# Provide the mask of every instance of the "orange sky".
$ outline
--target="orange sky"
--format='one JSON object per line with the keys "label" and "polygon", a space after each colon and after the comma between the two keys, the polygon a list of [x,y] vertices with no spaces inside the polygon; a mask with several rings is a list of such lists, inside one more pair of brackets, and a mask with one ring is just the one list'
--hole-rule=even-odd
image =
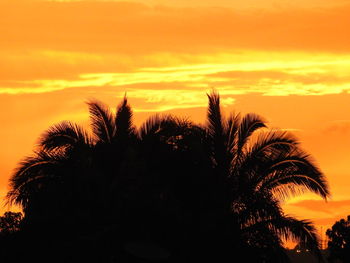
{"label": "orange sky", "polygon": [[193,1],[181,0],[83,1],[5,0],[0,1],[0,113],[2,145],[0,149],[0,196],[5,196],[9,175],[20,159],[31,152],[40,133],[53,124],[65,119],[86,123],[88,115],[85,101],[90,98],[99,98],[114,108],[126,91],[135,112],[135,120],[137,124],[156,111],[168,111],[190,117],[195,121],[203,122],[205,117],[206,92],[214,87],[221,94],[225,111],[255,112],[265,117],[271,126],[290,130],[299,137],[305,150],[311,153],[329,180],[332,196],[327,204],[314,195],[308,194],[289,201],[284,205],[285,211],[298,217],[313,219],[319,229],[329,227],[337,220],[350,214],[350,119],[350,46],[349,27],[350,0],[245,0],[209,0]]}

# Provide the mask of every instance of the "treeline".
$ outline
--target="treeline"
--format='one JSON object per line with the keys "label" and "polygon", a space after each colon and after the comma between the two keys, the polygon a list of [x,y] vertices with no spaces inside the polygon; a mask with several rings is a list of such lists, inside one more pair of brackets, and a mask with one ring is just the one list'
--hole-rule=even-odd
{"label": "treeline", "polygon": [[207,122],[200,125],[189,120],[169,115],[154,115],[138,128],[133,124],[131,108],[125,97],[114,113],[103,103],[94,100],[88,103],[91,121],[91,132],[72,122],[64,121],[51,127],[41,135],[35,152],[21,161],[10,180],[6,202],[22,207],[24,215],[18,231],[14,232],[2,248],[8,252],[4,258],[9,262],[20,262],[31,260],[38,262],[168,262],[230,262],[243,257],[246,262],[287,262],[288,258],[283,247],[283,240],[290,238],[303,243],[319,257],[319,241],[314,227],[310,221],[297,219],[284,213],[280,203],[287,198],[301,193],[305,190],[313,192],[325,199],[330,195],[325,177],[309,155],[302,150],[297,139],[288,132],[268,128],[264,119],[256,114],[222,116],[219,95],[214,92],[208,95]]}

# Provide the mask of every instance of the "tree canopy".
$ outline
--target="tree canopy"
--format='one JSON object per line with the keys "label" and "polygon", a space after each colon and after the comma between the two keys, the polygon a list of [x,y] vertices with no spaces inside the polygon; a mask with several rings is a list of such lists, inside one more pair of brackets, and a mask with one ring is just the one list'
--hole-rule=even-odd
{"label": "tree canopy", "polygon": [[327,230],[326,234],[329,239],[328,244],[329,253],[330,251],[329,260],[332,262],[336,260],[340,260],[343,262],[350,262],[350,215],[345,219],[341,219],[333,224],[332,228]]}
{"label": "tree canopy", "polygon": [[20,230],[20,226],[23,216],[21,212],[16,212],[6,211],[3,216],[0,217],[0,234],[3,235],[8,235],[16,232]]}
{"label": "tree canopy", "polygon": [[[43,237],[54,236],[55,242],[66,242],[71,250],[78,251],[71,245],[79,243],[81,250],[101,242],[88,252],[101,251],[107,257],[117,254],[122,258],[141,247],[148,247],[169,256],[168,260],[186,262],[201,260],[227,262],[242,255],[250,262],[287,262],[283,246],[283,239],[291,239],[304,242],[310,250],[319,255],[319,241],[313,224],[308,220],[299,220],[282,212],[281,201],[309,190],[325,199],[329,196],[328,184],[325,177],[309,154],[301,149],[299,141],[291,133],[269,128],[263,117],[252,113],[245,115],[233,114],[226,118],[220,109],[220,96],[214,92],[208,95],[207,120],[205,124],[196,124],[189,120],[170,115],[153,115],[138,128],[132,123],[133,112],[125,96],[114,112],[100,101],[88,101],[92,133],[75,123],[64,121],[49,128],[39,139],[39,145],[33,155],[22,159],[10,180],[10,190],[7,195],[7,203],[20,205],[24,211],[23,228],[24,233],[35,233]],[[85,260],[89,262],[95,258],[90,255]]]}

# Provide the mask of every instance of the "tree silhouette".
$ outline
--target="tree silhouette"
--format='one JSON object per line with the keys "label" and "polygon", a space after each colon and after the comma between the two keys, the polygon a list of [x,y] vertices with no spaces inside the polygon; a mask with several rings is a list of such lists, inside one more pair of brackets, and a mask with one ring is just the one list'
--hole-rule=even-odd
{"label": "tree silhouette", "polygon": [[[70,246],[67,250],[75,250],[74,254],[79,255],[76,243],[83,250],[92,245],[89,239],[97,240],[103,236],[110,240],[110,235],[104,235],[105,230],[109,225],[117,208],[113,196],[122,194],[115,191],[117,185],[123,181],[121,173],[125,170],[125,165],[132,156],[137,135],[132,123],[132,112],[125,97],[114,114],[103,103],[96,101],[88,102],[91,121],[91,133],[79,125],[65,121],[51,127],[40,138],[38,147],[33,155],[24,159],[19,165],[10,179],[10,190],[7,195],[7,203],[21,205],[25,214],[24,221],[24,236],[30,240],[30,236],[35,235],[41,240],[51,240],[42,244],[48,253],[57,246],[49,247],[51,242],[61,246],[60,242],[64,242]],[[100,244],[90,251],[101,250]],[[93,260],[94,257],[89,257],[85,260]],[[68,235],[70,241],[66,242]]]}
{"label": "tree silhouette", "polygon": [[332,263],[333,262],[337,260],[341,260],[343,262],[349,262],[350,258],[350,216],[348,216],[346,220],[342,219],[338,221],[333,224],[332,228],[327,230],[326,233],[329,239],[328,244],[328,248],[330,252],[329,259]]}
{"label": "tree silhouette", "polygon": [[[221,228],[223,237],[228,234],[226,223],[235,225],[232,233],[237,237],[231,237],[236,243],[238,234],[240,243],[234,245],[238,247],[251,247],[260,249],[273,248],[275,254],[283,254],[282,239],[289,238],[299,241],[303,240],[312,251],[319,253],[319,245],[315,229],[309,220],[299,220],[284,214],[281,208],[281,201],[288,197],[293,196],[307,190],[315,193],[326,199],[330,193],[324,176],[307,154],[300,149],[298,141],[290,134],[277,130],[267,129],[265,122],[260,116],[253,114],[248,114],[242,117],[238,114],[232,114],[227,120],[223,117],[220,108],[220,96],[214,92],[209,95],[208,118],[206,127],[207,135],[211,148],[210,154],[213,170],[213,175],[216,179],[215,185],[211,187],[216,190],[213,202],[216,216],[218,217],[216,232]],[[227,217],[231,220],[222,220]]]}
{"label": "tree silhouette", "polygon": [[[21,162],[10,181],[11,189],[6,197],[10,204],[14,203],[23,207],[26,216],[33,214],[38,215],[40,210],[44,213],[54,213],[60,209],[74,208],[77,213],[84,211],[89,206],[93,209],[106,208],[106,196],[110,192],[108,188],[112,185],[122,161],[129,140],[135,136],[131,120],[132,113],[125,97],[118,109],[115,117],[105,105],[97,101],[88,102],[91,120],[92,131],[91,135],[79,125],[65,121],[50,128],[43,134],[39,142],[39,148],[35,154]],[[49,204],[55,211],[48,209]],[[60,204],[52,203],[59,200]],[[47,200],[46,204],[42,200]]]}
{"label": "tree silhouette", "polygon": [[9,212],[5,212],[3,216],[0,217],[0,234],[3,235],[8,235],[16,232],[20,230],[20,226],[22,218],[22,213],[20,212],[15,212],[7,211]]}
{"label": "tree silhouette", "polygon": [[[268,129],[264,120],[256,114],[222,116],[219,94],[213,93],[207,96],[209,100],[207,122],[204,126],[169,115],[154,115],[144,122],[138,130],[133,124],[131,108],[125,96],[114,113],[103,103],[96,101],[88,102],[91,124],[91,132],[76,124],[65,121],[51,127],[41,137],[35,153],[21,162],[10,179],[10,190],[7,195],[7,203],[20,205],[24,211],[23,229],[28,231],[26,238],[38,232],[44,240],[50,237],[58,248],[64,242],[72,245],[66,250],[83,251],[99,251],[106,256],[116,253],[123,259],[130,247],[159,247],[158,251],[168,251],[174,261],[215,260],[226,262],[242,254],[250,262],[282,262],[286,260],[281,240],[289,238],[304,242],[311,251],[318,252],[318,241],[314,227],[309,220],[298,220],[283,213],[281,203],[284,199],[301,193],[307,190],[315,193],[326,199],[330,193],[324,176],[309,156],[300,149],[298,141],[291,134],[278,130]],[[94,256],[86,256],[85,261],[94,261]],[[79,244],[79,249],[72,244]]]}
{"label": "tree silhouette", "polygon": [[16,262],[14,254],[16,254],[16,249],[20,248],[20,240],[19,236],[22,226],[22,222],[23,216],[21,212],[16,212],[6,211],[0,218],[0,251],[3,262]]}

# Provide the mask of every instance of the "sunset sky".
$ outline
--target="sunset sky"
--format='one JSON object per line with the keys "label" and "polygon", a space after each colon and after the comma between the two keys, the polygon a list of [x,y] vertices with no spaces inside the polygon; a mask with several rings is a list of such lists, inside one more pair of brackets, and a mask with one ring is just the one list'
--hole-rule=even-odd
{"label": "sunset sky", "polygon": [[313,220],[319,229],[325,230],[337,220],[350,214],[350,0],[190,0],[136,0],[126,1],[100,0],[78,1],[0,0],[0,120],[2,125],[0,135],[3,141],[0,150],[0,197],[6,195],[8,180],[17,163],[25,156],[30,155],[40,134],[51,125],[64,120],[73,120],[85,126],[88,122],[87,99],[96,98],[115,108],[126,92],[134,111],[135,123],[139,124],[153,113],[162,111],[190,117],[193,121],[202,123],[205,119],[207,100],[206,93],[214,88],[220,93],[224,112],[258,113],[268,120],[270,127],[289,130],[300,139],[302,148],[311,154],[328,179],[332,196],[327,203],[311,193],[290,200],[284,204],[285,211],[301,219],[307,218]]}

